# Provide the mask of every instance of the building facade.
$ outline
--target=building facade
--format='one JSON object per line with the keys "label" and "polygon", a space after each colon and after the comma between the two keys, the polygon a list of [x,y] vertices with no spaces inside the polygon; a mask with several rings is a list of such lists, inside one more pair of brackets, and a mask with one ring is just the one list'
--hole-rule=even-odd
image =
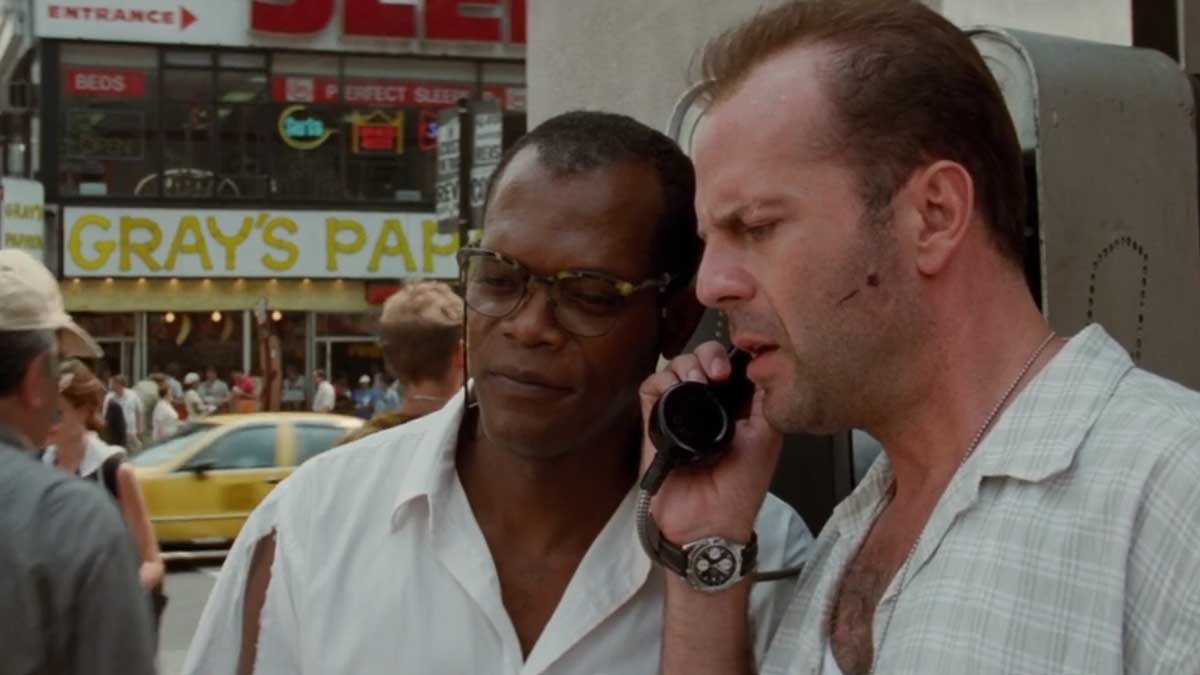
{"label": "building facade", "polygon": [[300,374],[323,368],[336,380],[352,382],[381,368],[372,316],[379,303],[405,279],[456,277],[457,236],[438,232],[435,207],[437,114],[464,99],[493,99],[503,112],[503,135],[510,140],[525,129],[525,1],[246,0],[34,0],[8,3],[0,33],[0,73],[8,84],[0,134],[4,174],[41,181],[47,220],[45,260],[60,273],[68,309],[103,343],[107,370],[138,378],[176,364],[182,373],[215,367],[223,378],[233,369],[261,372],[254,307],[264,307],[273,333],[280,338],[282,368]]}

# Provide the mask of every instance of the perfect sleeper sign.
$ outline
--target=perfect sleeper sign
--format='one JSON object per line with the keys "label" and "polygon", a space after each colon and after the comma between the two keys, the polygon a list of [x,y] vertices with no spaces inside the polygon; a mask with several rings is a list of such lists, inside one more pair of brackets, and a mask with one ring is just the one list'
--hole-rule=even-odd
{"label": "perfect sleeper sign", "polygon": [[144,209],[72,207],[65,210],[63,269],[66,277],[270,277],[395,279],[411,277],[454,278],[457,274],[456,253],[458,246],[455,235],[440,235],[431,214],[299,211]]}

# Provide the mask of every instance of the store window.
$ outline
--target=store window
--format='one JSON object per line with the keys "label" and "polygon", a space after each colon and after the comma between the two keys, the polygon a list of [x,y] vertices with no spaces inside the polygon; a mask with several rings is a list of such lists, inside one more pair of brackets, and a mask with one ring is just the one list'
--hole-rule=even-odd
{"label": "store window", "polygon": [[172,199],[278,200],[290,204],[309,202],[413,204],[427,206],[435,201],[437,115],[461,99],[481,96],[498,100],[505,111],[505,143],[512,143],[525,129],[524,65],[517,63],[168,47],[163,48],[64,43],[61,49],[63,150],[59,177],[63,196],[138,196]]}
{"label": "store window", "polygon": [[[305,371],[305,357],[307,313],[272,310],[267,313],[271,333],[279,338],[281,367],[285,379],[290,376],[301,376]],[[252,346],[251,369],[252,375],[259,376],[265,371],[261,365],[261,355],[257,341]],[[301,386],[301,403],[303,399],[303,386]],[[258,335],[256,327],[255,338]]]}
{"label": "store window", "polygon": [[63,195],[111,195],[124,196],[142,194],[145,183],[153,178],[156,168],[158,119],[155,103],[157,96],[157,53],[153,48],[96,45],[66,44],[61,50],[61,150],[59,188]]}
{"label": "store window", "polygon": [[229,384],[232,370],[243,368],[243,311],[180,312],[155,312],[147,314],[147,350],[149,372],[163,372],[170,368],[178,367],[181,373],[195,372],[202,376],[208,367],[216,368],[219,378]]}
{"label": "store window", "polygon": [[316,335],[317,367],[325,370],[337,393],[336,412],[353,413],[353,404],[349,395],[361,376],[365,375],[373,380],[383,377],[385,368],[377,336],[378,316],[373,313],[332,313],[316,315],[317,330]]}
{"label": "store window", "polygon": [[503,129],[502,148],[510,148],[527,130],[526,109],[525,65],[520,63],[485,63],[482,69],[484,96],[499,100],[503,114]]}
{"label": "store window", "polygon": [[131,313],[83,313],[77,312],[72,314],[72,318],[91,335],[95,338],[105,354],[92,365],[97,375],[105,381],[112,375],[121,374],[132,379],[134,375],[134,365],[136,344],[135,315]]}

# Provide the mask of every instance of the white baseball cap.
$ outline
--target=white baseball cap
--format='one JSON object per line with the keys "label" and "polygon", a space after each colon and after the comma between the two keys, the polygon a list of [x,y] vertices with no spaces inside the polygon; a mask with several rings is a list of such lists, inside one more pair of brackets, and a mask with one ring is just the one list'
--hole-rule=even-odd
{"label": "white baseball cap", "polygon": [[367,384],[371,383],[371,379],[369,375],[363,374],[359,379],[359,383],[362,384]]}
{"label": "white baseball cap", "polygon": [[0,249],[0,332],[50,330],[59,331],[60,351],[63,356],[102,357],[103,351],[94,339],[66,313],[57,281],[43,265],[27,253],[17,249]]}
{"label": "white baseball cap", "polygon": [[194,372],[190,372],[185,375],[183,382],[186,385],[198,383],[201,379],[198,373]]}

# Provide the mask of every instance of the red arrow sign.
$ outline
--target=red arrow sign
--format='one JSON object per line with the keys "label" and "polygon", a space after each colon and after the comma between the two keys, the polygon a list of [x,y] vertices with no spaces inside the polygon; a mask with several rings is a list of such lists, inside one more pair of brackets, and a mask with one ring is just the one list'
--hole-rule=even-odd
{"label": "red arrow sign", "polygon": [[180,30],[186,30],[191,25],[197,21],[197,17],[189,11],[186,7],[180,6],[180,15],[181,17]]}

